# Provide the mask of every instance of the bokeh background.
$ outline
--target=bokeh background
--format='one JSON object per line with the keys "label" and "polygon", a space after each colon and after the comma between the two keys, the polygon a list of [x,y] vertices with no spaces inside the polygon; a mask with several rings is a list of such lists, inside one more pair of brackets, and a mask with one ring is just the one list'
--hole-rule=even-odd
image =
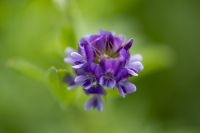
{"label": "bokeh background", "polygon": [[[199,41],[200,29],[200,2],[193,0],[0,0],[0,133],[112,133],[200,133],[200,64],[199,59],[200,45]],[[66,90],[66,85],[62,83],[62,75],[66,73],[71,73],[71,69],[63,61],[65,47],[76,47],[81,36],[94,33],[101,29],[115,31],[118,34],[124,34],[127,38],[134,37],[135,44],[131,51],[133,53],[143,53],[145,70],[140,73],[139,77],[131,79],[136,85],[138,89],[136,93],[129,95],[125,98],[121,98],[116,93],[111,91],[105,99],[104,112],[99,112],[95,110],[84,111],[83,106],[86,98],[80,88],[70,91]]]}

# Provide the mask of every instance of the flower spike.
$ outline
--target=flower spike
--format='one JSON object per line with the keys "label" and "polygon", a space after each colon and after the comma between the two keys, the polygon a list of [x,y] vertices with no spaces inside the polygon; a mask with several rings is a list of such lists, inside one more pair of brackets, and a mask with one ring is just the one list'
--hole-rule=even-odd
{"label": "flower spike", "polygon": [[113,89],[117,88],[121,96],[124,97],[128,94],[136,92],[136,86],[132,83],[128,81],[128,78],[134,76],[138,76],[138,72],[144,69],[144,67],[142,64],[142,55],[138,54],[131,56],[129,51],[133,45],[134,40],[132,38],[125,42],[123,36],[117,36],[114,32],[106,31],[100,31],[98,34],[88,35],[80,39],[78,50],[77,52],[71,48],[66,48],[66,55],[64,59],[65,63],[71,64],[76,76],[72,79],[68,79],[71,77],[69,76],[64,79],[69,81],[69,88],[79,85],[83,86],[84,92],[88,95],[93,95],[93,97],[87,101],[84,108],[87,110],[94,108],[98,109],[98,111],[103,111],[103,102],[101,97],[106,94],[106,90],[103,88],[105,87]]}

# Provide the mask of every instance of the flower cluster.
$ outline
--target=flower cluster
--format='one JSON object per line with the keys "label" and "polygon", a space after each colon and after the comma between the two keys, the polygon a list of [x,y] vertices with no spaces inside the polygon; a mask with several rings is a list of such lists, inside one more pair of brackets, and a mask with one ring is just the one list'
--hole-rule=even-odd
{"label": "flower cluster", "polygon": [[137,73],[143,69],[142,61],[142,57],[138,54],[133,56],[130,55],[129,50],[131,47],[133,42],[133,38],[125,42],[123,36],[119,36],[115,35],[115,33],[107,31],[101,31],[97,34],[84,36],[80,41],[78,48],[78,52],[70,48],[66,49],[66,55],[64,59],[65,63],[71,64],[76,76],[73,80],[69,80],[71,84],[68,86],[70,90],[74,85],[82,85],[85,93],[89,95],[93,95],[93,97],[86,102],[85,107],[86,110],[90,109],[91,107],[96,108],[100,111],[104,110],[103,109],[103,104],[101,96],[106,95],[106,91],[105,91],[104,87],[111,88],[117,88],[121,96],[125,96],[127,94],[132,93],[136,91],[136,86],[127,80],[132,76],[138,76]]}

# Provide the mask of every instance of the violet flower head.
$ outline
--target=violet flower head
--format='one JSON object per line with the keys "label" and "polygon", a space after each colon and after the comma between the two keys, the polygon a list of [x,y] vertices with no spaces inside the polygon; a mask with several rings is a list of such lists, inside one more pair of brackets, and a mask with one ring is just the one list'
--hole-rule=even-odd
{"label": "violet flower head", "polygon": [[[143,70],[142,59],[142,55],[138,54],[131,56],[129,51],[133,43],[133,39],[129,39],[126,43],[124,40],[123,36],[119,36],[115,35],[115,33],[107,31],[100,31],[98,34],[88,35],[82,38],[79,42],[78,51],[73,50],[75,49],[67,48],[66,51],[66,55],[64,59],[65,62],[71,65],[75,72],[76,76],[73,81],[73,85],[79,85],[83,86],[84,92],[88,95],[93,95],[93,97],[87,101],[85,105],[85,109],[87,110],[91,108],[96,108],[100,111],[104,110],[103,109],[103,103],[101,97],[102,96],[106,95],[105,87],[113,89],[117,88],[121,96],[125,97],[126,94],[132,93],[136,91],[136,86],[132,83],[128,81],[128,77],[137,76],[139,71]],[[69,83],[72,83],[71,79]]]}

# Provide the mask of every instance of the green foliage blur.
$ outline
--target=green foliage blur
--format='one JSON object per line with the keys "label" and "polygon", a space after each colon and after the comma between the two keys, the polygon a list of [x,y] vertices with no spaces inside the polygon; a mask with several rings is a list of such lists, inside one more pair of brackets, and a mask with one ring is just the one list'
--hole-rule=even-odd
{"label": "green foliage blur", "polygon": [[[200,133],[200,87],[199,83],[200,77],[200,64],[199,59],[200,47],[199,43],[200,27],[200,2],[192,0],[98,0],[1,0],[0,3],[0,133]],[[131,54],[140,53],[143,55],[145,68],[139,75],[139,77],[130,79],[137,85],[137,92],[129,95],[125,98],[120,97],[116,91],[110,90],[108,95],[104,99],[104,112],[99,112],[96,110],[84,111],[83,106],[89,96],[85,96],[80,87],[70,91],[66,90],[67,85],[63,83],[62,78],[67,73],[72,73],[71,67],[64,63],[64,54],[65,48],[70,47],[77,48],[79,39],[86,34],[92,34],[99,30],[110,30],[120,34],[124,34],[128,40],[132,36],[135,40],[135,44],[131,50]]]}

